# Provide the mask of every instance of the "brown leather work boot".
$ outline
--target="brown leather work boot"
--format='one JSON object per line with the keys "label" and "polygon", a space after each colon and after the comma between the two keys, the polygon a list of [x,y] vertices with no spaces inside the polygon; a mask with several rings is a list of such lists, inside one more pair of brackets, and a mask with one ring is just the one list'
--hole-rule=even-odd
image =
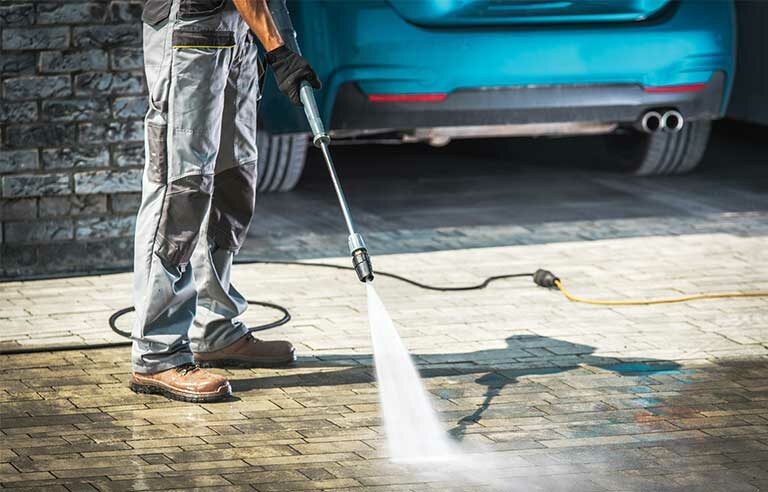
{"label": "brown leather work boot", "polygon": [[195,362],[202,367],[239,367],[243,368],[264,367],[272,367],[290,364],[296,359],[294,346],[288,341],[266,341],[255,338],[250,334],[246,334],[231,345],[216,351],[194,353]]}
{"label": "brown leather work boot", "polygon": [[129,384],[130,390],[139,393],[159,394],[171,399],[196,403],[206,403],[220,401],[230,397],[232,393],[230,384],[226,378],[211,373],[201,369],[193,363],[183,365],[153,374],[147,374],[133,373]]}

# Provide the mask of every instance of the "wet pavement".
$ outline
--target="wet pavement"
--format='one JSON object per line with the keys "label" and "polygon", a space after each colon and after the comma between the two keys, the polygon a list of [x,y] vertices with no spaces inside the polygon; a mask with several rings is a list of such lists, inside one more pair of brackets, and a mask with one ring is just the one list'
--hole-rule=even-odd
{"label": "wet pavement", "polygon": [[[504,464],[499,490],[598,492],[641,491],[768,491],[768,298],[724,299],[661,306],[601,307],[570,303],[555,291],[538,288],[527,277],[496,282],[484,290],[446,293],[427,291],[380,276],[375,282],[420,370],[447,432],[456,439],[491,452]],[[117,348],[0,355],[0,490],[105,491],[140,490],[326,491],[467,491],[486,490],[390,464],[380,420],[365,310],[365,293],[351,272],[298,266],[243,264],[234,269],[235,284],[249,297],[284,304],[294,316],[290,325],[260,334],[264,339],[289,338],[296,344],[300,361],[290,368],[218,371],[230,377],[236,398],[222,404],[187,404],[129,392],[129,349]],[[337,156],[357,219],[374,255],[374,267],[443,286],[474,283],[489,275],[548,267],[576,294],[611,299],[678,295],[684,293],[768,289],[768,175],[766,142],[721,132],[701,172],[687,177],[630,179],[606,171],[598,160],[561,142],[543,147],[532,142],[494,150],[468,145],[438,149],[343,149]],[[0,284],[1,350],[114,341],[105,320],[112,311],[130,303],[130,273]],[[265,196],[245,254],[265,258],[311,258],[346,265],[343,227],[321,168],[315,168],[295,193]],[[274,313],[252,308],[243,319],[251,325],[272,319]],[[573,165],[563,155],[579,157]]]}

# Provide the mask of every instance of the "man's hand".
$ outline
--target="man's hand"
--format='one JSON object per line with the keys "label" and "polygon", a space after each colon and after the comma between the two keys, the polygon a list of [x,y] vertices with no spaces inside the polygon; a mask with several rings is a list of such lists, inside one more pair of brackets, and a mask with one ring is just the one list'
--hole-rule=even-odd
{"label": "man's hand", "polygon": [[272,66],[279,88],[291,101],[294,105],[301,106],[299,92],[301,83],[305,80],[316,89],[320,89],[321,84],[315,72],[305,59],[285,46],[268,8],[267,0],[233,0],[238,11],[267,51],[266,58],[267,63]]}
{"label": "man's hand", "polygon": [[301,56],[283,45],[271,51],[266,54],[266,61],[272,68],[276,78],[279,89],[287,96],[294,105],[298,106],[302,106],[299,94],[301,83],[305,80],[315,89],[321,89],[321,84],[319,78],[307,61]]}

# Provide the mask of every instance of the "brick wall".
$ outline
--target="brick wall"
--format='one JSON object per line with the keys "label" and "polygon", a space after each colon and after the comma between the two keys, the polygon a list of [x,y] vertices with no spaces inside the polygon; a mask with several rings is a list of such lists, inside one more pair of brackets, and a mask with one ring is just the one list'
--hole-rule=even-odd
{"label": "brick wall", "polygon": [[139,200],[141,167],[143,163],[142,130],[146,102],[141,49],[141,1],[69,1],[61,2],[3,0],[0,6],[1,49],[0,58],[2,99],[0,103],[0,181],[2,254],[0,276],[9,277],[21,275],[129,267],[132,259],[132,232]]}

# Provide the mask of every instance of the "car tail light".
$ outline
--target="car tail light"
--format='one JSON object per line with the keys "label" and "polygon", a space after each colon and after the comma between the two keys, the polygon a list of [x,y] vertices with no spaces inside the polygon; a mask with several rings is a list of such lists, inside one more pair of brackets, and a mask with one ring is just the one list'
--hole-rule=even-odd
{"label": "car tail light", "polygon": [[648,93],[676,93],[697,92],[702,90],[706,87],[706,83],[695,83],[693,84],[676,85],[664,86],[644,86],[643,90]]}
{"label": "car tail light", "polygon": [[368,100],[371,102],[443,102],[447,97],[447,93],[430,93],[428,94],[372,94],[368,95]]}

